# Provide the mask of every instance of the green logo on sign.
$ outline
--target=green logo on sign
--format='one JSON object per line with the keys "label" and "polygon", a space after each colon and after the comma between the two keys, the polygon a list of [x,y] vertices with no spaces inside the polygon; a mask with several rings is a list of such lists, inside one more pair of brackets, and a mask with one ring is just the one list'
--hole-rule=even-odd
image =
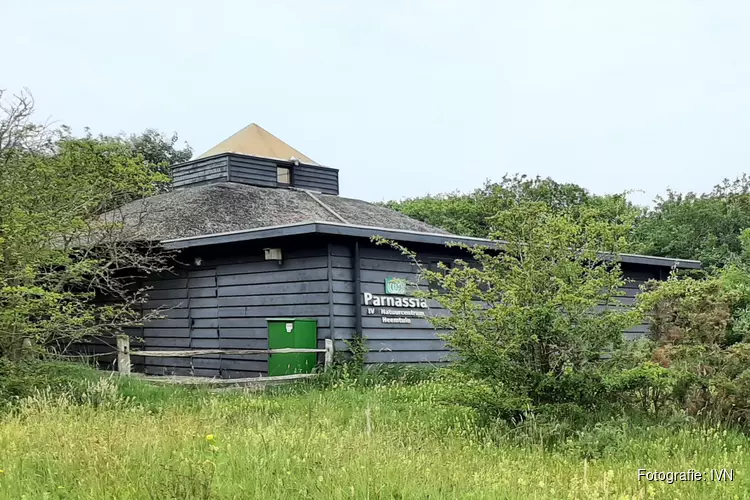
{"label": "green logo on sign", "polygon": [[390,278],[385,278],[385,294],[402,295],[406,295],[406,280],[398,278],[388,277]]}

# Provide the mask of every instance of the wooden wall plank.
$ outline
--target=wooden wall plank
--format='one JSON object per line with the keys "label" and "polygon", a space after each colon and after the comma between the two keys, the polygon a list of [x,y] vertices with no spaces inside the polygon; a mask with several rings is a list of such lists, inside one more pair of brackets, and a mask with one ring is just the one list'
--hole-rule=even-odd
{"label": "wooden wall plank", "polygon": [[202,182],[213,180],[227,179],[228,165],[227,157],[218,157],[201,161],[191,162],[187,164],[175,166],[172,170],[173,184],[174,188],[181,188]]}
{"label": "wooden wall plank", "polygon": [[339,192],[338,170],[301,164],[294,166],[292,174],[292,181],[294,186],[303,189],[308,189],[318,191],[327,194],[337,195]]}
{"label": "wooden wall plank", "polygon": [[[311,317],[318,320],[319,340],[335,333],[337,348],[346,349],[344,341],[354,334],[355,304],[351,251],[346,245],[331,242],[329,259],[327,242],[314,247],[282,248],[284,259],[282,265],[264,260],[260,251],[234,255],[226,254],[205,258],[204,266],[149,282],[154,286],[144,310],[151,311],[161,307],[165,317],[148,322],[142,332],[146,349],[191,348],[262,348],[267,346],[267,317]],[[428,319],[412,318],[412,324],[383,323],[380,317],[363,314],[362,322],[369,349],[367,363],[441,363],[450,353]],[[191,360],[172,358],[145,361],[140,365],[150,372],[214,373],[221,377],[265,373],[268,358],[251,360],[220,357],[213,359]],[[407,258],[392,249],[363,244],[362,249],[362,292],[383,294],[385,277],[415,278],[416,269]],[[621,289],[627,294],[617,300],[631,306],[638,291],[638,286],[654,275],[641,267],[625,273],[636,280]],[[626,338],[636,338],[648,333],[648,324],[637,325],[625,332]],[[428,315],[442,315],[447,313],[431,300]],[[441,258],[449,258],[452,254],[446,252]],[[432,252],[431,257],[440,257],[440,253]]]}
{"label": "wooden wall plank", "polygon": [[237,155],[230,155],[228,165],[229,177],[230,181],[239,182],[244,182],[250,184],[267,187],[275,187],[277,184],[277,168],[275,163]]}

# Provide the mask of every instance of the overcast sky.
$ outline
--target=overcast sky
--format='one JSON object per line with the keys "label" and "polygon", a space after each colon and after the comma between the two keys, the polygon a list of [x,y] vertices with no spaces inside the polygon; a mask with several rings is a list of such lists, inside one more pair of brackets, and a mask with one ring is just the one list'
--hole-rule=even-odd
{"label": "overcast sky", "polygon": [[254,121],[320,163],[340,169],[341,194],[373,201],[479,187],[485,179],[518,172],[577,183],[599,193],[644,189],[634,200],[645,203],[667,189],[706,191],[726,176],[732,178],[745,171],[750,157],[750,2],[717,0],[463,1],[364,2],[340,1],[118,1],[0,0],[0,89],[30,88],[37,101],[40,118],[51,117],[81,132],[86,125],[101,133],[138,132],[149,127],[179,134],[199,154]]}

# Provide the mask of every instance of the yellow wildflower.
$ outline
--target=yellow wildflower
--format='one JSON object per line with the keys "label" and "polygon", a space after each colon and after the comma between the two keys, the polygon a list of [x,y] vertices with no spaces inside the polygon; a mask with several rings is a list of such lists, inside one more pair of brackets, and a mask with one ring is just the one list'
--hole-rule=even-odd
{"label": "yellow wildflower", "polygon": [[213,434],[209,434],[204,438],[208,441],[211,442],[215,440],[215,436]]}

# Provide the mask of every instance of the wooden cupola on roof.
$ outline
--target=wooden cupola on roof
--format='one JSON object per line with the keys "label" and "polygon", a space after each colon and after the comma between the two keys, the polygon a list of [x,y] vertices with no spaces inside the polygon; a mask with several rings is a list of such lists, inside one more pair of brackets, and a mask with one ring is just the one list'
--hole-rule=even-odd
{"label": "wooden cupola on roof", "polygon": [[339,194],[338,170],[321,165],[264,129],[255,123],[252,123],[191,161],[176,165],[172,168],[173,180],[173,187],[177,189],[220,182],[233,182],[265,187],[297,188],[329,194]]}
{"label": "wooden cupola on roof", "polygon": [[318,163],[256,124],[252,123],[202,154],[197,159],[208,157],[223,153],[233,153],[272,159],[289,160],[296,157],[303,164],[318,165]]}

